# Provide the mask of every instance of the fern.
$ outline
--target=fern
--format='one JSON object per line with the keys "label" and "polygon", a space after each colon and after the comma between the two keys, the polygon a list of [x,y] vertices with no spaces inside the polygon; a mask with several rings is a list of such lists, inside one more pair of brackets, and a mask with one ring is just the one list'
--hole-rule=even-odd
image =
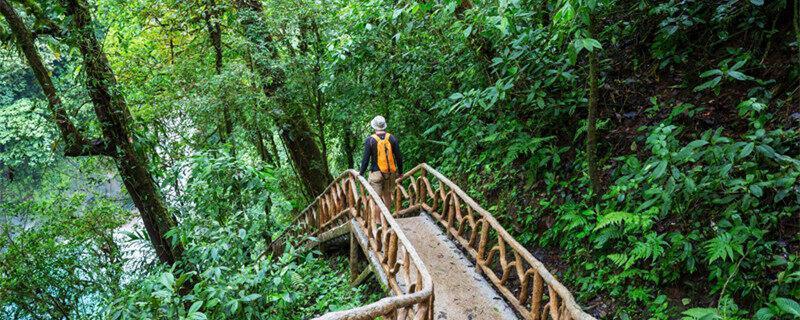
{"label": "fern", "polygon": [[602,248],[608,241],[619,238],[623,235],[622,231],[617,229],[605,229],[599,233],[594,240],[596,248]]}
{"label": "fern", "polygon": [[607,227],[615,225],[620,226],[624,223],[638,224],[640,218],[636,215],[628,212],[620,211],[616,211],[604,215],[600,217],[598,223],[595,228],[595,230],[599,230]]}
{"label": "fern", "polygon": [[562,230],[567,231],[573,230],[583,226],[587,225],[588,221],[585,215],[576,211],[570,211],[566,213],[559,216],[560,220],[566,223]]}
{"label": "fern", "polygon": [[657,211],[657,208],[652,208],[639,214],[621,211],[617,211],[606,214],[598,218],[598,223],[595,228],[595,230],[599,230],[613,226],[625,226],[626,233],[636,230],[642,231],[647,230],[654,224],[652,219]]}
{"label": "fern", "polygon": [[645,242],[637,242],[633,245],[633,249],[628,254],[623,253],[610,254],[606,256],[619,267],[621,267],[626,270],[631,268],[635,263],[642,260],[651,259],[654,261],[663,255],[665,251],[664,247],[666,243],[663,239],[664,235],[658,235],[654,233],[650,233],[645,238]]}
{"label": "fern", "polygon": [[639,242],[635,244],[633,249],[630,254],[630,259],[627,264],[626,268],[631,266],[636,262],[640,260],[650,259],[655,260],[664,254],[664,246],[666,243],[663,239],[664,235],[657,235],[653,233],[646,235],[646,242]]}
{"label": "fern", "polygon": [[717,260],[725,261],[729,260],[733,261],[735,258],[735,252],[743,255],[743,249],[741,244],[734,241],[732,235],[726,232],[719,235],[705,243],[706,252],[710,264]]}
{"label": "fern", "polygon": [[607,255],[607,259],[608,258],[615,264],[619,267],[621,267],[627,264],[628,259],[629,259],[627,255],[623,253],[618,253],[620,254],[611,254]]}

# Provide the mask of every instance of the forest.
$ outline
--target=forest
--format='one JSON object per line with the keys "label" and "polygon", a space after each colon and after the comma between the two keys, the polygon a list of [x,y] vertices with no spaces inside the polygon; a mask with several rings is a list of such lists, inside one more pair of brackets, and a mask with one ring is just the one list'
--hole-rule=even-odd
{"label": "forest", "polygon": [[438,169],[485,208],[570,291],[585,312],[598,319],[800,319],[800,0],[448,0],[426,1],[337,0],[0,0],[0,319],[307,319],[372,303],[388,295],[374,280],[351,286],[347,257],[306,249],[287,239],[282,252],[270,253],[269,246],[293,225],[293,220],[346,169],[358,170],[372,117],[384,115],[390,133],[398,139],[406,170],[424,162]]}

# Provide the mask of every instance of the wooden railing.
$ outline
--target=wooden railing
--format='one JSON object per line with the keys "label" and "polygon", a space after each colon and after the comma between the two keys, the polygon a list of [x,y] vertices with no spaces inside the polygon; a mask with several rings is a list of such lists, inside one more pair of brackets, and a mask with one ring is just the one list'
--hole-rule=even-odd
{"label": "wooden railing", "polygon": [[[321,195],[298,215],[289,234],[305,234],[317,237],[350,222],[352,236],[357,236],[373,264],[379,264],[379,277],[384,281],[393,295],[370,304],[353,309],[329,313],[316,318],[321,320],[348,319],[374,319],[380,317],[384,319],[411,319],[428,320],[433,319],[433,285],[429,274],[422,261],[374,189],[370,187],[368,182],[354,170],[348,170],[332,182]],[[272,244],[283,243],[288,233],[284,233]]]}
{"label": "wooden railing", "polygon": [[[487,277],[507,300],[526,320],[543,320],[549,318],[557,320],[566,319],[587,320],[595,318],[584,312],[576,302],[570,292],[527,250],[512,237],[497,221],[493,216],[479,205],[455,184],[433,168],[424,163],[415,167],[398,180],[393,203],[395,214],[400,215],[419,209],[426,211],[440,223],[448,234],[453,237],[476,262],[476,269]],[[432,174],[433,182],[428,178]]]}

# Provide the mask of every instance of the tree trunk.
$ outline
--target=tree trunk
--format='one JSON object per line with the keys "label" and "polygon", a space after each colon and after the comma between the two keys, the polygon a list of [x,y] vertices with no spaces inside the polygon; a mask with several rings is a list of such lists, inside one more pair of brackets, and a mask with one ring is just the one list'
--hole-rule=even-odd
{"label": "tree trunk", "polygon": [[253,120],[250,126],[250,130],[255,133],[254,139],[254,143],[259,154],[260,160],[265,163],[275,165],[275,160],[270,152],[264,142],[264,137],[259,123],[257,114],[254,114]]}
{"label": "tree trunk", "polygon": [[[327,159],[327,144],[325,138],[325,122],[323,116],[323,109],[325,104],[324,99],[323,93],[319,87],[319,82],[317,82],[316,94],[316,103],[315,108],[317,121],[318,133],[320,143],[321,147],[321,152],[323,159]],[[325,160],[326,170],[330,170],[327,167],[327,161]],[[318,65],[315,69],[319,69]]]}
{"label": "tree trunk", "polygon": [[347,168],[354,168],[355,156],[355,149],[354,136],[352,130],[351,123],[348,121],[344,121],[343,125],[343,146],[345,159],[345,163],[347,166]]}
{"label": "tree trunk", "polygon": [[268,151],[264,143],[263,138],[264,140],[261,130],[256,126],[254,126],[255,136],[255,144],[261,161],[270,164],[274,164],[274,161]]}
{"label": "tree trunk", "polygon": [[314,197],[321,194],[333,179],[328,171],[321,154],[314,141],[307,123],[304,118],[294,119],[284,119],[280,133],[284,145],[305,188],[310,197]]}
{"label": "tree trunk", "polygon": [[172,264],[179,259],[182,252],[181,245],[173,247],[164,235],[177,224],[167,210],[147,169],[146,159],[135,153],[133,138],[128,132],[129,112],[122,97],[115,91],[110,91],[108,85],[114,86],[116,82],[105,57],[92,31],[86,28],[91,22],[89,14],[86,8],[74,0],[68,2],[68,9],[79,34],[79,47],[84,59],[84,64],[87,75],[87,84],[104,137],[104,141],[87,142],[68,118],[50,77],[36,49],[32,35],[11,6],[4,0],[0,0],[0,12],[8,22],[14,35],[48,100],[48,105],[63,138],[67,143],[66,156],[110,155],[114,157],[125,185],[141,215],[144,224],[154,248],[161,262]]}
{"label": "tree trunk", "polygon": [[115,160],[123,181],[136,206],[139,210],[150,239],[160,260],[165,263],[172,264],[182,256],[182,246],[179,244],[173,247],[165,234],[176,226],[176,220],[167,210],[157,186],[147,169],[147,160],[136,151],[134,138],[129,131],[131,116],[124,99],[117,87],[116,79],[101,46],[95,36],[89,11],[84,0],[66,0],[67,12],[72,18],[77,44],[83,58],[83,64],[87,79],[87,87],[105,139],[116,148]]}
{"label": "tree trunk", "polygon": [[[798,68],[800,68],[800,0],[795,0],[793,7],[793,28],[794,26],[796,44],[798,48],[797,60]],[[800,92],[798,92],[799,97],[800,96]],[[800,86],[800,83],[797,84]],[[797,80],[800,81],[800,79]]]}
{"label": "tree trunk", "polygon": [[281,161],[279,153],[278,154],[277,144],[272,133],[268,132],[269,133],[266,138],[267,143],[269,148],[270,149],[273,156],[275,166],[278,168],[282,167],[281,166]]}
{"label": "tree trunk", "polygon": [[307,193],[313,197],[322,193],[333,178],[327,168],[327,162],[313,138],[310,127],[302,111],[293,105],[281,91],[284,87],[285,73],[281,68],[270,65],[268,59],[278,59],[277,52],[274,48],[272,35],[267,31],[268,27],[262,19],[262,7],[260,2],[256,0],[239,0],[235,3],[240,12],[240,21],[247,39],[258,52],[253,57],[256,72],[261,77],[262,85],[262,90],[267,97],[273,98],[278,107],[271,114],[280,132],[281,138]]}
{"label": "tree trunk", "polygon": [[[587,124],[587,143],[586,147],[588,167],[592,190],[595,198],[599,196],[600,192],[600,174],[598,168],[596,123],[598,98],[598,74],[597,47],[589,53],[589,78],[590,85]],[[594,28],[593,17],[590,16],[589,27],[590,37],[595,38],[596,34]]]}
{"label": "tree trunk", "polygon": [[[256,146],[262,161],[273,164],[276,168],[280,167],[280,158],[274,143],[273,138],[271,133],[266,136],[267,140],[266,145],[264,142],[265,137],[263,133],[259,116],[259,112],[261,109],[258,104],[252,109],[254,110],[252,127],[249,129],[256,133]],[[249,69],[252,73],[256,73],[253,60],[249,54],[245,54],[245,59]],[[261,90],[255,83],[252,86],[253,91],[257,92]]]}
{"label": "tree trunk", "polygon": [[315,59],[315,64],[313,68],[314,73],[314,77],[316,104],[316,113],[319,136],[319,138],[322,150],[321,150],[323,159],[325,159],[324,163],[326,167],[325,170],[329,172],[330,171],[327,160],[328,158],[328,150],[325,135],[325,120],[323,116],[323,112],[326,102],[324,94],[321,87],[322,82],[321,57],[323,53],[322,50],[321,36],[319,30],[316,20],[315,20],[310,24],[315,37],[314,49]]}

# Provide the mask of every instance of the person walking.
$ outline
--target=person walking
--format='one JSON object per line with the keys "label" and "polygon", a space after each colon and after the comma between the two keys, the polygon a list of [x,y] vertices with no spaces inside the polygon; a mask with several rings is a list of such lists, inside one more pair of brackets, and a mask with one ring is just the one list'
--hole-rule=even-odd
{"label": "person walking", "polygon": [[369,173],[368,180],[373,189],[380,195],[381,199],[389,209],[391,206],[392,196],[394,192],[397,178],[402,176],[403,170],[403,161],[397,138],[385,131],[387,126],[385,118],[379,115],[371,120],[370,125],[375,130],[373,134],[367,137],[364,143],[364,149],[359,173],[364,176],[369,166]]}

